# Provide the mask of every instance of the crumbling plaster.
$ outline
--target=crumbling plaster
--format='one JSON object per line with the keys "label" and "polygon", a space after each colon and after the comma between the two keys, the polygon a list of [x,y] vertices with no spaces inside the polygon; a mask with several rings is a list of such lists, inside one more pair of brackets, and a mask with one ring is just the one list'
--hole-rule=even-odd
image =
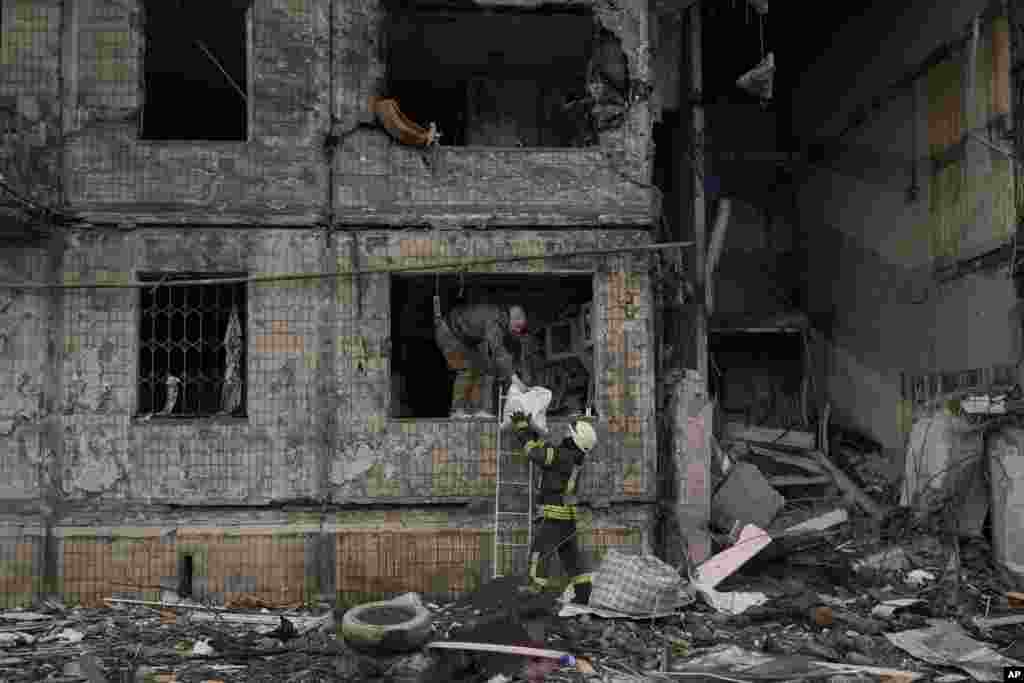
{"label": "crumbling plaster", "polygon": [[[16,126],[18,147],[6,146],[5,179],[36,200],[67,199],[66,210],[119,228],[71,229],[46,252],[4,251],[0,280],[57,280],[66,284],[125,284],[144,270],[246,271],[254,275],[375,268],[462,258],[558,253],[645,243],[656,209],[649,171],[652,154],[647,10],[640,0],[594,6],[601,23],[622,41],[635,91],[622,127],[603,132],[599,147],[577,150],[442,150],[440,164],[428,173],[419,154],[393,144],[383,133],[352,135],[335,154],[335,221],[364,231],[330,233],[318,226],[329,216],[329,153],[324,147],[333,112],[340,128],[382,81],[384,65],[376,55],[380,5],[359,0],[336,0],[332,66],[329,0],[255,0],[253,12],[251,140],[238,143],[153,143],[137,139],[141,105],[141,0],[4,2],[0,101]],[[138,290],[132,289],[4,290],[0,325],[7,331],[0,352],[0,383],[17,388],[0,402],[0,499],[9,511],[43,512],[40,528],[25,537],[23,515],[0,523],[0,531],[17,533],[10,550],[30,570],[0,571],[5,597],[22,603],[45,588],[38,577],[57,578],[66,597],[99,599],[115,588],[103,582],[138,565],[145,557],[113,541],[130,523],[154,526],[171,559],[155,582],[177,573],[174,556],[202,547],[204,532],[177,535],[177,527],[255,523],[286,530],[295,520],[279,506],[390,504],[388,512],[338,512],[337,526],[371,539],[383,529],[441,533],[452,524],[486,536],[490,516],[425,507],[432,503],[458,503],[485,495],[494,425],[405,423],[388,419],[389,288],[387,275],[248,285],[248,411],[246,419],[146,420],[136,416]],[[649,529],[655,480],[651,303],[646,256],[574,259],[571,268],[594,273],[601,451],[583,483],[584,494],[602,507],[584,518],[597,529]],[[303,552],[315,585],[333,586],[341,539],[321,514]],[[257,561],[270,556],[254,543],[252,566],[198,582],[212,591],[278,591],[283,577]],[[481,232],[399,232],[364,228],[423,225],[513,228]],[[469,271],[543,272],[566,264],[535,261]],[[536,230],[537,225],[588,228],[583,230]],[[594,230],[594,226],[636,226],[633,230]]]}
{"label": "crumbling plaster", "polygon": [[73,12],[78,34],[77,93],[68,149],[69,199],[74,209],[88,213],[122,214],[126,220],[168,220],[173,215],[203,215],[209,220],[244,223],[311,224],[323,214],[327,171],[322,143],[329,125],[329,39],[326,3],[319,0],[298,3],[279,0],[257,0],[252,9],[250,140],[236,143],[154,142],[139,139],[139,119],[145,99],[140,84],[142,80],[143,29],[141,1],[82,0]]}
{"label": "crumbling plaster", "polygon": [[1,179],[27,198],[46,203],[52,203],[60,200],[61,168],[61,100],[60,96],[61,0],[42,0],[38,2],[3,3],[0,25],[2,48],[0,55],[0,151]]}
{"label": "crumbling plaster", "polygon": [[[646,232],[493,232],[489,233],[368,231],[332,235],[330,252],[342,276],[335,281],[252,282],[248,287],[248,417],[183,420],[136,415],[138,289],[69,289],[64,298],[63,379],[63,494],[70,501],[137,500],[191,503],[248,503],[325,498],[336,501],[470,497],[492,493],[483,453],[495,446],[495,424],[402,421],[389,419],[390,277],[386,272],[346,276],[355,269],[409,268],[512,255],[539,255],[634,244],[648,240]],[[654,458],[650,299],[645,257],[581,257],[558,267],[594,273],[598,426],[603,449],[589,476],[597,498],[626,500],[653,496]],[[67,283],[127,282],[149,271],[247,272],[254,276],[319,272],[327,237],[319,230],[147,229],[135,231],[83,230],[70,233],[62,277]],[[543,272],[552,266],[538,261],[467,268],[469,272]],[[320,368],[331,366],[335,374],[327,377]],[[329,312],[334,328],[322,321]]]}
{"label": "crumbling plaster", "polygon": [[[904,91],[870,115],[868,122],[844,139],[840,152],[825,165],[816,166],[800,190],[800,226],[809,256],[808,291],[811,313],[831,319],[828,388],[836,420],[864,430],[880,440],[896,462],[901,461],[907,426],[905,406],[901,406],[900,373],[964,370],[1016,362],[1019,352],[1012,347],[1018,336],[1012,314],[1016,301],[1012,282],[1005,272],[971,275],[948,284],[938,284],[932,274],[937,261],[929,181],[926,92],[922,82],[918,109],[919,197],[910,199],[912,136],[910,91]],[[852,108],[882,93],[886,84],[907,73],[937,45],[961,36],[972,15],[983,10],[986,3],[945,3],[939,12],[933,3],[913,3],[897,18],[889,12],[884,22],[871,13],[839,35],[834,47],[804,79],[796,95],[797,130],[809,140],[828,139],[846,123]],[[958,257],[968,257],[1000,245],[1008,236],[996,216],[993,200],[982,196],[971,219],[957,233]],[[968,173],[977,177],[991,170],[998,157],[974,143]],[[854,45],[874,47],[861,64]],[[860,62],[857,73],[838,65]]]}
{"label": "crumbling plaster", "polygon": [[[396,225],[422,219],[420,212],[439,214],[433,219],[464,224],[647,224],[657,210],[656,192],[650,183],[653,153],[651,99],[653,81],[645,4],[639,0],[613,4],[604,0],[593,4],[597,20],[622,42],[632,84],[623,124],[600,133],[600,145],[587,149],[541,150],[498,150],[440,147],[439,157],[428,167],[420,151],[397,146],[383,131],[354,130],[369,117],[368,96],[384,95],[386,66],[381,48],[384,12],[381,0],[334,0],[333,125],[331,120],[330,7],[327,0],[292,3],[279,0],[257,0],[253,6],[253,77],[251,137],[246,143],[149,142],[138,138],[138,122],[144,99],[139,84],[143,43],[140,0],[113,5],[111,0],[84,0],[72,14],[78,27],[78,77],[67,153],[70,206],[95,220],[145,222],[214,220],[221,223],[298,225],[326,218],[329,158],[334,157],[334,216],[342,223]],[[327,143],[331,129],[341,142],[333,156]]]}

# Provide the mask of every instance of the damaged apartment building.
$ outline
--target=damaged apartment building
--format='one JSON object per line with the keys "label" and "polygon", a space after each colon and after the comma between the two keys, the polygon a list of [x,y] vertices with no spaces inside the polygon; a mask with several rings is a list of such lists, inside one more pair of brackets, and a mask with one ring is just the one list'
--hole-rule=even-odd
{"label": "damaged apartment building", "polygon": [[433,302],[491,301],[525,306],[532,334],[516,351],[527,382],[553,388],[552,428],[589,410],[601,441],[600,455],[585,474],[582,546],[593,558],[609,547],[638,549],[653,543],[657,457],[651,264],[659,204],[652,180],[655,118],[649,12],[645,2],[390,2],[386,0],[237,0],[213,3],[130,0],[2,0],[0,17],[5,207],[0,292],[0,500],[0,594],[6,607],[52,592],[73,603],[99,604],[109,596],[155,596],[163,589],[218,602],[243,593],[267,601],[352,600],[410,590],[431,594],[460,593],[511,567],[496,563],[493,510],[500,455],[508,478],[518,463],[500,444],[497,419],[449,420],[451,377],[433,339]]}
{"label": "damaged apartment building", "polygon": [[[1019,188],[1010,159],[1024,150],[1019,62],[1018,2],[963,2],[947,13],[914,1],[898,19],[889,5],[819,10],[822,28],[792,45],[776,80],[767,2],[748,0],[221,0],[0,0],[0,502],[0,607],[25,604],[44,594],[92,606],[112,596],[151,599],[165,591],[218,602],[244,595],[272,604],[356,602],[412,590],[429,595],[464,594],[496,575],[524,571],[526,528],[497,525],[502,510],[523,510],[525,469],[494,418],[451,419],[453,378],[434,339],[433,314],[462,303],[522,304],[530,334],[511,348],[525,383],[553,391],[548,421],[554,431],[581,417],[594,424],[599,444],[580,481],[580,542],[591,563],[611,549],[656,553],[675,566],[708,558],[725,532],[712,500],[735,459],[811,451],[841,460],[843,443],[860,439],[890,488],[909,472],[907,446],[943,400],[1016,389],[1022,325],[1017,290]],[[768,481],[793,502],[833,489],[833,476],[800,477],[763,467]]]}

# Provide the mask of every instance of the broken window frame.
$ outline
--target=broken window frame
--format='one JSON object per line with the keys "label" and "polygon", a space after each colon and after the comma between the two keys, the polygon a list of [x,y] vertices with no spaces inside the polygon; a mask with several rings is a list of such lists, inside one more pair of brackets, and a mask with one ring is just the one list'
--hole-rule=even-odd
{"label": "broken window frame", "polygon": [[[137,350],[135,418],[196,420],[213,418],[248,419],[248,414],[248,289],[245,283],[229,282],[221,284],[167,285],[172,281],[214,280],[246,277],[247,273],[237,272],[226,273],[144,271],[136,274],[139,281],[153,284],[139,290],[138,297],[136,338]],[[233,366],[238,385],[238,406],[229,411],[223,410],[223,394],[228,362],[225,339],[233,309],[237,310],[240,336]],[[199,370],[190,373],[188,366],[188,353],[190,349],[198,350],[202,357],[210,350],[204,334],[206,319],[226,316],[223,329],[208,338],[219,340],[213,344],[220,366],[212,371],[203,361]],[[200,317],[199,340],[190,342],[187,321],[182,323],[183,340],[173,340],[172,317],[179,312],[186,318],[197,313]],[[195,405],[192,401],[196,391],[208,388],[212,383],[220,410],[197,410],[188,413],[184,407]],[[167,367],[158,375],[155,361],[150,362],[150,374],[144,378],[142,371],[144,352],[154,353],[161,347],[168,353]],[[165,290],[185,289],[183,306],[174,306],[171,298],[166,307],[157,305],[156,297],[161,287]],[[171,412],[163,414],[169,390],[167,378],[170,374],[178,378],[177,400]],[[156,328],[158,316],[165,318],[167,337],[164,341],[157,338]],[[211,308],[204,308],[205,292],[219,287]],[[189,291],[201,290],[199,310],[189,303]],[[174,350],[182,353],[182,369],[178,370],[170,360]],[[145,339],[145,327],[148,321],[152,330],[152,339]],[[223,300],[225,292],[229,292],[226,304]],[[148,402],[143,396],[149,391]]]}
{"label": "broken window frame", "polygon": [[[456,79],[460,85],[456,88],[463,96],[462,129],[456,132],[448,131],[439,125],[437,132],[441,135],[441,143],[446,149],[473,152],[581,153],[601,149],[600,133],[589,109],[585,114],[586,130],[580,129],[578,136],[586,139],[586,143],[567,145],[514,145],[466,144],[465,139],[471,126],[466,110],[469,106],[469,87],[476,71],[468,69]],[[571,107],[578,107],[588,100],[588,78],[591,67],[590,60],[594,49],[593,40],[602,29],[597,14],[589,7],[577,5],[568,5],[562,8],[565,14],[579,13],[581,19],[587,18],[592,24],[592,37],[586,47],[587,57],[583,61],[583,69],[579,75],[580,83],[580,97],[563,103],[566,112]],[[387,80],[388,99],[396,99],[400,106],[411,98],[394,88],[396,83],[401,84],[410,81],[408,76],[400,76],[396,79],[394,68],[395,63],[390,22],[385,22],[385,46],[384,55]],[[538,9],[513,4],[478,7],[473,11],[491,14],[514,13],[528,14],[541,13]],[[430,0],[414,1],[411,7],[413,12],[444,12],[447,6]],[[536,95],[536,106],[539,115],[546,94],[550,91],[550,83],[538,84]],[[554,135],[551,130],[539,129],[539,139],[543,140]],[[425,130],[433,122],[412,118],[414,122]],[[388,3],[384,11],[389,14],[395,11],[397,6]],[[416,107],[405,104],[406,115]],[[450,10],[454,13],[467,11],[460,9]],[[454,145],[451,140],[462,140]],[[567,122],[573,115],[567,114]],[[525,77],[516,80],[530,80]]]}
{"label": "broken window frame", "polygon": [[[479,272],[454,274],[450,271],[436,272],[425,271],[406,274],[390,274],[389,279],[389,340],[387,356],[388,377],[387,420],[408,423],[422,420],[439,421],[451,421],[448,416],[399,415],[399,397],[395,395],[393,383],[398,364],[396,358],[401,345],[394,319],[402,314],[396,307],[395,280],[412,280],[429,276],[432,281],[429,298],[432,302],[435,291],[434,278],[440,278],[441,304],[442,312],[447,313],[455,303],[459,289],[475,290],[502,280],[514,279],[551,282],[550,286],[555,287],[561,278],[574,278],[586,283],[587,302],[573,304],[570,296],[560,303],[562,309],[572,305],[578,308],[571,327],[574,343],[578,342],[583,349],[572,354],[559,354],[556,358],[545,358],[549,348],[547,326],[564,325],[563,320],[540,326],[528,302],[523,302],[526,308],[530,335],[535,337],[537,346],[534,351],[546,359],[542,367],[557,366],[576,359],[589,374],[584,401],[597,408],[598,397],[595,387],[595,378],[598,373],[598,360],[597,343],[595,339],[598,320],[596,299],[599,289],[598,272],[589,270],[544,270],[533,272]],[[535,377],[521,377],[527,384],[546,386],[543,381],[538,382]],[[444,401],[451,400],[451,384],[446,382]],[[431,307],[430,344],[436,344],[433,340],[433,312]],[[584,315],[589,317],[589,325],[582,324]],[[466,297],[471,301],[480,294],[476,293]],[[584,336],[588,328],[592,336],[589,340]],[[499,303],[511,305],[512,301],[503,299]],[[517,348],[508,349],[518,357]],[[559,370],[551,369],[552,375],[559,375]],[[558,395],[553,397],[553,405],[557,405]],[[557,387],[547,387],[557,394]],[[589,363],[579,358],[588,357]]]}
{"label": "broken window frame", "polygon": [[[139,50],[139,88],[142,102],[139,108],[137,139],[141,142],[152,144],[193,144],[199,142],[223,144],[249,143],[253,140],[254,108],[254,100],[253,96],[255,80],[254,49],[254,3],[250,0],[245,11],[244,25],[245,75],[244,84],[231,82],[245,88],[245,136],[237,139],[166,138],[145,137],[145,121],[148,104],[147,71],[147,51],[148,47],[147,32],[148,19],[146,7],[149,2],[160,2],[164,0],[144,0],[140,3],[141,19]],[[215,61],[218,71],[223,72],[223,67]],[[206,59],[212,59],[209,54]],[[221,74],[227,79],[227,74]]]}

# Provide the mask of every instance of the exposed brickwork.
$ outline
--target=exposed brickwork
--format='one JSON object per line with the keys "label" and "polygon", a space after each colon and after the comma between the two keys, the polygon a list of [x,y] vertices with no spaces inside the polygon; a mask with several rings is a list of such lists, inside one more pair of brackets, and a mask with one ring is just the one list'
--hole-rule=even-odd
{"label": "exposed brickwork", "polygon": [[24,526],[26,520],[4,520],[0,525],[0,609],[29,606],[42,587],[43,565],[42,561],[43,549],[43,530],[37,526]]}
{"label": "exposed brickwork", "polygon": [[[68,603],[99,606],[112,595],[157,601],[165,590],[177,591],[184,557],[191,556],[193,596],[226,603],[246,595],[279,606],[312,603],[332,584],[337,602],[346,604],[411,590],[438,597],[453,597],[475,588],[490,576],[493,559],[493,536],[486,517],[421,510],[342,513],[325,517],[315,514],[262,527],[247,525],[234,526],[58,528],[60,555],[60,592]],[[595,564],[609,548],[639,550],[643,538],[638,530],[650,523],[646,512],[595,516],[585,515],[580,524],[580,541],[588,563]],[[31,595],[34,585],[28,571],[38,552],[32,543],[20,542],[18,564],[0,564],[11,567],[11,584]],[[325,541],[333,551],[327,576],[312,560],[316,547]],[[0,563],[5,559],[4,545],[0,542]]]}

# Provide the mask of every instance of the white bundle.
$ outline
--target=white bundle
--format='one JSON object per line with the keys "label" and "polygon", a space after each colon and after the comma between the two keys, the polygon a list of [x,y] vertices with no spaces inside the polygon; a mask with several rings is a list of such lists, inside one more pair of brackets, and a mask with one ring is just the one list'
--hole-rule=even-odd
{"label": "white bundle", "polygon": [[502,428],[506,428],[511,426],[512,415],[521,412],[532,418],[533,424],[543,432],[547,432],[546,417],[546,411],[552,399],[552,392],[544,387],[532,387],[528,392],[523,392],[513,385],[508,392],[503,409],[502,420]]}

